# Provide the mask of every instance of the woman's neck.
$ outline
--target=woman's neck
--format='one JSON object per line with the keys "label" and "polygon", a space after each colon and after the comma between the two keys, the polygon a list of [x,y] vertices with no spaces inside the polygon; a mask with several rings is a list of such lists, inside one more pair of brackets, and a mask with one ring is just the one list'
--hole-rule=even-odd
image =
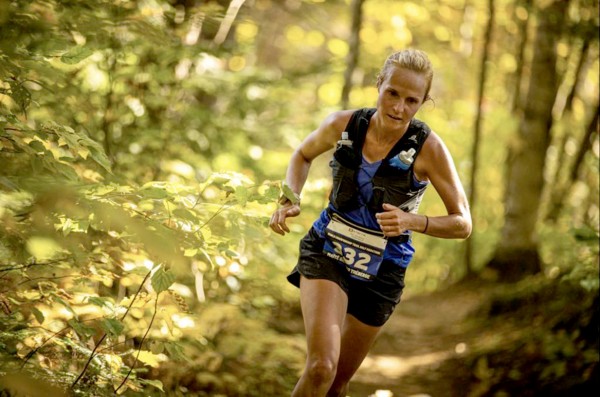
{"label": "woman's neck", "polygon": [[410,122],[403,125],[398,128],[386,128],[385,124],[378,115],[377,111],[372,118],[371,122],[368,129],[367,133],[371,135],[372,142],[384,146],[394,144],[401,138],[408,129]]}

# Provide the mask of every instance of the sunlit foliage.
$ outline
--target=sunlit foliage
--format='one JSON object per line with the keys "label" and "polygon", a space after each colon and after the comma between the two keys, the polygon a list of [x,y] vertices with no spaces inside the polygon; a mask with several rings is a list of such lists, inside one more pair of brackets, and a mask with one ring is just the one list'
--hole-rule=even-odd
{"label": "sunlit foliage", "polygon": [[[303,216],[291,222],[292,236],[273,238],[264,226],[276,199],[291,151],[328,113],[338,108],[349,47],[349,0],[162,1],[4,0],[0,4],[0,371],[2,387],[17,388],[29,383],[56,395],[68,387],[84,395],[190,393],[236,396],[285,395],[302,367],[303,349],[296,291],[285,283],[284,275],[295,262],[297,242],[326,203],[329,171],[326,158],[316,161],[303,194]],[[464,182],[472,164],[469,158],[482,27],[486,18],[485,2],[366,0],[360,33],[361,51],[350,95],[351,107],[374,106],[377,96],[375,81],[380,65],[391,51],[410,46],[427,50],[436,69],[432,98],[417,115],[445,139]],[[500,0],[485,104],[480,201],[472,210],[477,220],[475,261],[481,269],[496,243],[503,220],[504,164],[520,116],[510,110],[517,67],[518,21],[535,20],[535,13],[517,1]],[[547,279],[573,281],[590,293],[597,292],[597,248],[592,243],[598,236],[598,135],[556,224],[542,223],[540,232]],[[597,32],[597,4],[581,0],[570,8],[568,33],[558,45],[559,63],[564,76],[558,100],[554,140],[548,152],[548,188],[564,184],[598,93],[597,39],[590,44],[579,87],[568,111],[558,113],[576,79],[577,54],[589,32]],[[462,243],[416,237],[417,256],[407,275],[408,294],[431,290],[462,277]],[[429,214],[444,214],[443,204],[430,192],[421,207]]]}

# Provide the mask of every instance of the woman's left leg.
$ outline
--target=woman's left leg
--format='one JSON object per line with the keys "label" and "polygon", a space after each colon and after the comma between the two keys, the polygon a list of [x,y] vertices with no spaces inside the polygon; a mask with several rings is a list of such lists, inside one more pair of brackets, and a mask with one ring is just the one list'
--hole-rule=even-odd
{"label": "woman's left leg", "polygon": [[381,329],[381,327],[371,326],[361,322],[348,313],[345,318],[342,330],[341,349],[336,375],[327,397],[345,397],[348,389],[348,385],[350,380],[361,364],[368,353]]}

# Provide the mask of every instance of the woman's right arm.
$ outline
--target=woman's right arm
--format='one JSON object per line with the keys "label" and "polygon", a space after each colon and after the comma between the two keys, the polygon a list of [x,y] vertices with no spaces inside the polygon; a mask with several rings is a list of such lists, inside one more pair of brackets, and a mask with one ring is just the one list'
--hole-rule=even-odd
{"label": "woman's right arm", "polygon": [[[328,117],[324,119],[320,126],[307,137],[292,154],[286,174],[285,183],[290,187],[293,192],[299,196],[306,181],[313,160],[320,155],[333,148],[341,136],[341,133],[345,128],[354,110],[347,110],[332,113]],[[294,217],[300,215],[300,203],[293,204],[289,200],[281,205],[274,213],[271,218],[269,225],[274,232],[283,235],[290,231],[286,223],[287,217]]]}

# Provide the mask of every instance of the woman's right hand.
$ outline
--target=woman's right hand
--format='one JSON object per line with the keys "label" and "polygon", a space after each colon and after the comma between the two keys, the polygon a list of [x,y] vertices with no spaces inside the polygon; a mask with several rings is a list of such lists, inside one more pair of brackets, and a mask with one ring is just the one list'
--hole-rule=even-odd
{"label": "woman's right hand", "polygon": [[277,209],[273,214],[270,220],[269,225],[272,230],[277,233],[281,235],[285,235],[285,233],[289,233],[290,231],[286,223],[286,219],[289,217],[295,217],[299,215],[301,211],[299,203],[295,204],[292,204],[291,201],[287,201],[287,202]]}

